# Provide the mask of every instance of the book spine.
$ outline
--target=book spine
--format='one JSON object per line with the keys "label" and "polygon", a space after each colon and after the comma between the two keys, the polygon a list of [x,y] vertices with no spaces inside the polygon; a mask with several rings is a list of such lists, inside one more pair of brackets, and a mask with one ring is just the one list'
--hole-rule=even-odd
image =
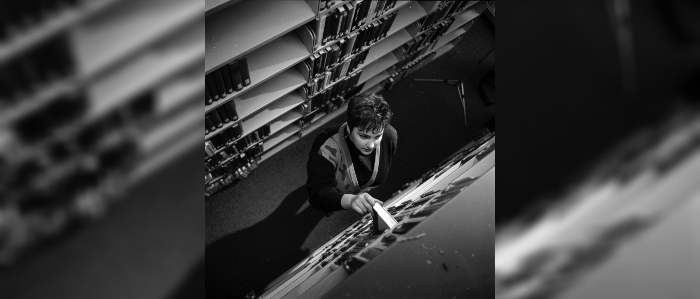
{"label": "book spine", "polygon": [[244,56],[238,60],[241,76],[243,83],[243,87],[247,86],[251,84],[249,69],[247,61],[247,56]]}
{"label": "book spine", "polygon": [[214,101],[218,101],[220,93],[218,91],[216,87],[216,84],[212,73],[205,75],[205,83],[207,86]]}
{"label": "book spine", "polygon": [[242,84],[242,77],[240,71],[239,64],[238,66],[238,61],[235,60],[228,64],[229,72],[232,78],[233,87],[234,91],[238,91],[242,90],[243,85]]}
{"label": "book spine", "polygon": [[326,18],[326,16],[324,13],[317,21],[316,35],[317,37],[316,47],[319,47],[324,44],[324,30]]}
{"label": "book spine", "polygon": [[340,6],[337,11],[338,16],[339,14],[339,19],[336,30],[336,39],[341,37],[344,33],[345,20],[346,20],[347,15],[347,11],[346,11],[344,6]]}
{"label": "book spine", "polygon": [[221,106],[217,108],[216,111],[220,117],[223,123],[227,123],[231,121],[231,120],[228,114],[223,106]]}
{"label": "book spine", "polygon": [[209,116],[210,115],[212,121],[213,121],[217,128],[221,128],[223,125],[222,121],[219,115],[216,110],[213,110],[209,112]]}
{"label": "book spine", "polygon": [[219,97],[222,99],[225,98],[227,94],[223,76],[220,70],[221,69],[219,69],[212,71],[216,86],[219,93]]}
{"label": "book spine", "polygon": [[205,115],[205,125],[207,129],[211,132],[212,132],[216,130],[216,126],[208,115]]}
{"label": "book spine", "polygon": [[354,11],[353,20],[351,25],[350,30],[353,31],[360,27],[361,18],[361,14],[363,6],[367,3],[362,0],[358,0],[355,5],[353,11]]}
{"label": "book spine", "polygon": [[239,119],[238,118],[237,112],[235,108],[235,103],[233,99],[225,103],[224,104],[223,106],[225,110],[231,121],[235,121]]}
{"label": "book spine", "polygon": [[353,24],[355,10],[352,4],[353,3],[346,3],[345,5],[347,13],[344,30],[344,35],[346,35],[350,33],[352,26],[352,22]]}
{"label": "book spine", "polygon": [[233,80],[228,69],[228,65],[224,66],[219,69],[223,76],[226,92],[229,94],[233,93]]}
{"label": "book spine", "polygon": [[351,60],[345,60],[342,67],[341,72],[340,78],[341,77],[345,77],[346,75],[351,62]]}
{"label": "book spine", "polygon": [[213,100],[210,93],[208,88],[205,83],[205,104],[208,105],[214,102],[213,101]]}
{"label": "book spine", "polygon": [[370,21],[374,18],[375,14],[375,9],[378,1],[370,1],[370,4],[368,10],[365,23]]}

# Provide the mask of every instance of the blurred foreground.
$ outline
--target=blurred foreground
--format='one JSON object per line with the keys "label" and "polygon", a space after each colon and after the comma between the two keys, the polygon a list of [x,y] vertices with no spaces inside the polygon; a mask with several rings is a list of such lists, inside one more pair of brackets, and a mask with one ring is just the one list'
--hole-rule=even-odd
{"label": "blurred foreground", "polygon": [[[0,3],[0,298],[82,297],[90,290],[89,297],[156,298],[177,293],[178,284],[200,268],[203,283],[203,246],[200,236],[204,227],[200,167],[187,161],[196,161],[193,150],[202,140],[202,110],[204,39],[203,1],[171,0],[55,0],[51,1],[11,0]],[[32,288],[31,281],[43,281],[43,288]],[[194,293],[203,294],[203,285]]]}
{"label": "blurred foreground", "polygon": [[700,298],[700,232],[698,234],[700,209],[700,107],[682,107],[666,124],[644,130],[619,147],[590,174],[587,179],[558,199],[557,204],[540,207],[522,219],[497,227],[495,267],[497,299],[555,298]]}

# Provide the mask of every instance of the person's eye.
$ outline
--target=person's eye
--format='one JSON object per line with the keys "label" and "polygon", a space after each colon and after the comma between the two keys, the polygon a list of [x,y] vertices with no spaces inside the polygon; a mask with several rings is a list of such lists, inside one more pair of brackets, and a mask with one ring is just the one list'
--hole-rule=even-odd
{"label": "person's eye", "polygon": [[382,138],[382,135],[378,136],[374,138],[378,140]]}

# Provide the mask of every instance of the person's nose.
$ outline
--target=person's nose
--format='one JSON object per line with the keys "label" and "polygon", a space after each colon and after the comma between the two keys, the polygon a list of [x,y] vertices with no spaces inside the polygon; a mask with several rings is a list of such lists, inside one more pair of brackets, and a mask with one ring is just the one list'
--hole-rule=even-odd
{"label": "person's nose", "polygon": [[375,146],[374,142],[371,142],[367,144],[367,148],[369,149],[373,149]]}

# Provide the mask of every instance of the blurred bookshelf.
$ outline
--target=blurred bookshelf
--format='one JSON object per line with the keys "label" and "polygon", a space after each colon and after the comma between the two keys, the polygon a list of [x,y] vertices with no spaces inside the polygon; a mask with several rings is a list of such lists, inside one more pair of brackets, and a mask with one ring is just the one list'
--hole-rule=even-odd
{"label": "blurred bookshelf", "polygon": [[185,0],[98,0],[94,1],[39,1],[30,6],[3,5],[3,21],[0,25],[0,266],[11,265],[32,249],[62,235],[68,227],[102,217],[127,189],[142,181],[196,146],[201,137],[201,97],[205,82],[201,78],[201,66],[204,56],[204,22],[200,17],[203,4]]}
{"label": "blurred bookshelf", "polygon": [[[205,113],[210,122],[206,124],[205,147],[205,196],[209,196],[237,180],[247,177],[256,167],[287,147],[345,112],[348,100],[359,93],[380,91],[389,88],[387,80],[397,81],[407,74],[449,51],[486,7],[486,2],[470,1],[321,1],[317,0],[293,1],[217,1],[207,1],[206,20],[206,36],[205,75],[209,81],[206,85]],[[240,153],[254,143],[263,145],[256,153]],[[235,111],[221,110],[225,106],[235,106]],[[263,127],[269,128],[269,133],[260,133]]]}

